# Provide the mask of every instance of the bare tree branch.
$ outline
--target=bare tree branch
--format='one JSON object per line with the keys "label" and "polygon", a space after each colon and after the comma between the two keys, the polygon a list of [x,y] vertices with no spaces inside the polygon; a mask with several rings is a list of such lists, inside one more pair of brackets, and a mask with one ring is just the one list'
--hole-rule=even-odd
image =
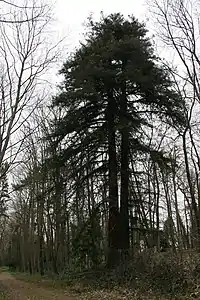
{"label": "bare tree branch", "polygon": [[[51,19],[48,9],[44,6],[39,7],[35,5],[36,1],[32,0],[32,6],[25,5],[19,12],[19,7],[14,7],[13,17],[14,23],[10,24],[0,23],[1,42],[0,45],[0,67],[1,71],[0,90],[0,167],[5,161],[9,161],[10,168],[22,151],[25,137],[18,138],[19,131],[28,121],[34,111],[44,100],[45,95],[44,88],[40,87],[43,82],[43,76],[51,65],[56,60],[58,52],[57,49],[59,43],[53,45],[46,33]],[[27,22],[21,22],[25,18]]]}

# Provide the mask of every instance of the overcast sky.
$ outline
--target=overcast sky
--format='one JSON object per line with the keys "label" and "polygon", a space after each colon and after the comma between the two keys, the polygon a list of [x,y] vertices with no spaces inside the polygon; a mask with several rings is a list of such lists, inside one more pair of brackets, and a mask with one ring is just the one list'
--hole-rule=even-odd
{"label": "overcast sky", "polygon": [[67,37],[66,41],[67,45],[70,51],[76,46],[81,38],[81,34],[83,31],[83,24],[91,13],[93,13],[95,18],[99,18],[101,10],[106,14],[117,12],[121,12],[126,16],[133,14],[142,22],[145,18],[145,11],[144,0],[56,0],[55,11],[56,18],[58,22],[58,29],[61,35]]}
{"label": "overcast sky", "polygon": [[92,13],[95,19],[99,19],[102,10],[105,14],[116,13],[121,12],[124,16],[133,15],[139,19],[139,21],[145,21],[145,0],[55,0],[54,4],[55,20],[56,25],[54,29],[56,34],[61,38],[65,37],[64,46],[64,54],[66,51],[66,58],[65,55],[61,55],[61,60],[57,67],[51,71],[51,82],[56,86],[60,81],[62,77],[58,77],[57,73],[64,60],[66,60],[67,54],[73,51],[76,46],[78,46],[79,42],[82,38],[82,35],[84,31],[84,22],[87,21],[87,17]]}

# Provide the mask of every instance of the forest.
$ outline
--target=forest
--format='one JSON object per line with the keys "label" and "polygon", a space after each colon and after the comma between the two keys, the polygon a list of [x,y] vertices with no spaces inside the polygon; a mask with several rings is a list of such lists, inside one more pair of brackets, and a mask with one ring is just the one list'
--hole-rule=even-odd
{"label": "forest", "polygon": [[[107,15],[102,12],[98,20],[89,15],[85,29],[84,38],[71,54],[59,50],[60,43],[51,43],[47,33],[51,19],[50,7],[42,4],[38,6],[35,1],[22,7],[5,1],[5,13],[0,16],[0,67],[1,71],[0,84],[0,267],[8,266],[11,271],[26,274],[64,278],[76,278],[105,286],[141,286],[145,289],[172,295],[172,299],[191,299],[176,297],[181,293],[190,293],[197,298],[200,293],[198,286],[200,282],[200,125],[200,52],[199,1],[185,0],[153,0],[148,5],[149,17],[146,23],[138,20],[130,12],[130,16],[123,16],[120,12]],[[62,60],[62,65],[55,75],[62,80],[54,89],[45,77],[57,60]],[[118,299],[140,299],[122,296]]]}

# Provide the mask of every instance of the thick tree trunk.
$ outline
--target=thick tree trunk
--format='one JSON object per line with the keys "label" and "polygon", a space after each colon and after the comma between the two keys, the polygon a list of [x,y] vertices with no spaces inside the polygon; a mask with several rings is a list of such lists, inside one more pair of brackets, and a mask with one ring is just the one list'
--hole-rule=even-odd
{"label": "thick tree trunk", "polygon": [[120,121],[122,126],[121,133],[121,186],[120,209],[120,221],[121,219],[120,226],[120,239],[121,243],[120,247],[123,251],[124,255],[127,256],[130,244],[129,237],[129,218],[128,199],[129,177],[129,131],[127,121],[127,103],[126,90],[126,86],[125,81],[122,85],[122,92],[120,104]]}
{"label": "thick tree trunk", "polygon": [[108,234],[108,248],[107,267],[114,267],[117,263],[119,258],[118,245],[119,240],[118,231],[119,215],[118,194],[117,171],[116,147],[115,132],[115,115],[116,107],[115,100],[111,91],[109,91],[108,96],[109,100],[107,113],[108,135],[108,151],[109,159],[108,157],[109,179],[109,211]]}

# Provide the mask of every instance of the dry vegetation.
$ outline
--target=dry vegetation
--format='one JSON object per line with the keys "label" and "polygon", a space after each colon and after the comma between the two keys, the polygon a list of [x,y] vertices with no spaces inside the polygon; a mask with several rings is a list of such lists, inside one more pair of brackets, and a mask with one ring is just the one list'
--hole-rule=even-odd
{"label": "dry vegetation", "polygon": [[[142,299],[200,299],[200,124],[199,120],[200,104],[200,51],[198,47],[199,33],[199,1],[154,0],[153,15],[161,42],[178,62],[175,66],[171,60],[167,62],[155,57],[156,50],[148,37],[146,26],[132,17],[126,19],[119,13],[108,16],[101,15],[100,21],[89,20],[85,42],[69,57],[62,57],[65,61],[61,71],[63,82],[57,94],[44,101],[46,92],[41,93],[42,79],[57,56],[56,46],[50,47],[46,35],[50,19],[49,10],[43,5],[38,9],[34,4],[31,8],[31,19],[27,5],[22,9],[24,15],[16,11],[14,16],[19,16],[10,23],[0,21],[2,72],[0,81],[0,266],[8,265],[10,269],[3,269],[0,278],[0,299],[74,299]],[[19,131],[20,138],[13,146],[13,139]],[[46,39],[47,49],[43,46]]]}
{"label": "dry vegetation", "polygon": [[60,290],[65,291],[65,294],[82,300],[87,299],[95,300],[98,299],[131,299],[136,300],[159,299],[163,300],[176,299],[200,299],[200,258],[198,253],[190,251],[176,254],[170,253],[151,254],[147,253],[139,255],[127,265],[122,265],[112,271],[104,269],[79,273],[64,274],[59,276],[42,276],[38,274],[34,275],[23,273],[12,273],[18,280],[30,283],[40,287],[60,292]]}

